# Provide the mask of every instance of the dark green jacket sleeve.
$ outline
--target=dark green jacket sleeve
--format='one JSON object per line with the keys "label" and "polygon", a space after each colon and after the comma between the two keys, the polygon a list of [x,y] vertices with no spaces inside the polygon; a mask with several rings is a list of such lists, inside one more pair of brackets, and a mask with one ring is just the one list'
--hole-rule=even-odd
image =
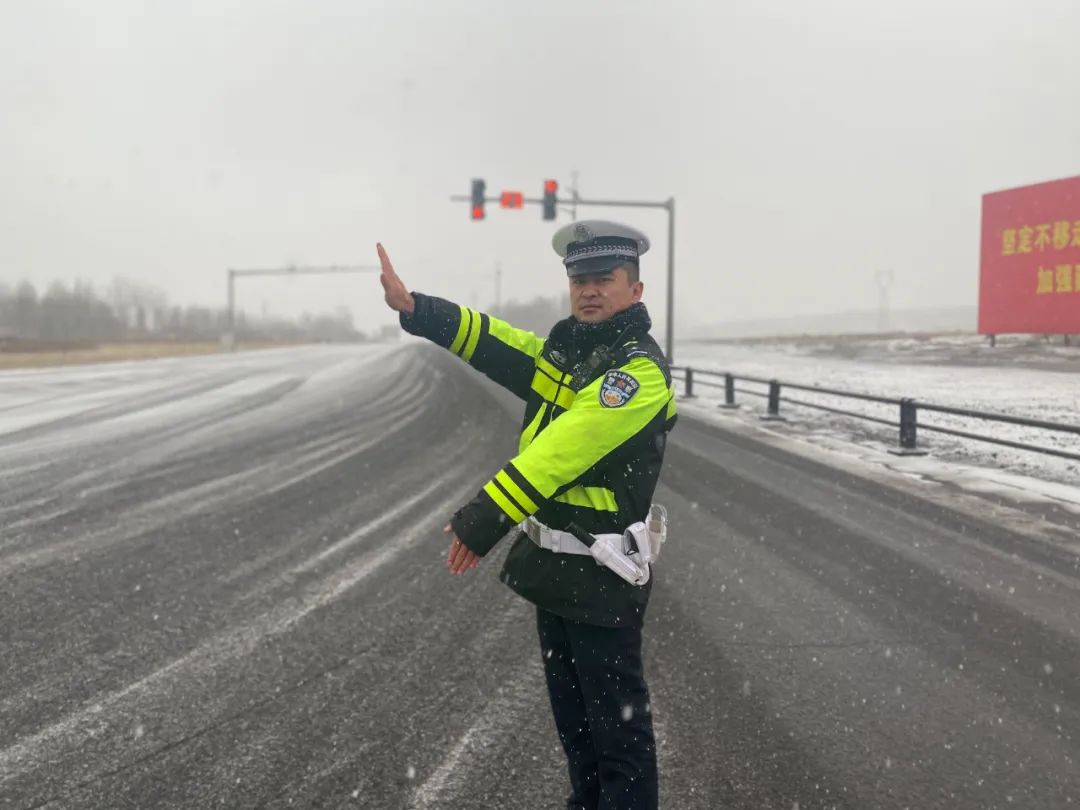
{"label": "dark green jacket sleeve", "polygon": [[413,292],[415,307],[412,316],[401,313],[399,318],[402,328],[411,334],[423,337],[449,350],[482,373],[523,399],[528,397],[536,358],[543,348],[545,340],[531,332],[514,328],[505,322],[485,314],[440,298]]}
{"label": "dark green jacket sleeve", "polygon": [[536,512],[550,499],[571,486],[585,474],[655,423],[664,424],[675,414],[674,390],[655,361],[639,356],[622,365],[614,381],[630,379],[638,385],[631,396],[620,404],[621,396],[612,393],[605,384],[612,376],[610,370],[579,391],[569,409],[558,417],[484,486],[473,500],[455,513],[451,523],[457,537],[472,551],[481,555],[486,554],[513,526]]}

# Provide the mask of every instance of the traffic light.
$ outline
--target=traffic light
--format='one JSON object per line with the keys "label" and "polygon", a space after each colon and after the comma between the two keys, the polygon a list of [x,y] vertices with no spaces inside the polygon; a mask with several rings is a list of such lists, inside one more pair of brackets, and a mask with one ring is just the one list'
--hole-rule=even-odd
{"label": "traffic light", "polygon": [[482,220],[486,217],[484,208],[486,185],[485,181],[481,179],[472,179],[471,204],[471,219],[476,220]]}
{"label": "traffic light", "polygon": [[519,209],[523,208],[524,202],[524,196],[522,192],[508,191],[503,191],[500,200],[500,204],[502,208],[513,209]]}
{"label": "traffic light", "polygon": [[553,220],[557,218],[557,213],[556,209],[558,184],[556,180],[549,179],[544,181],[543,204],[543,220]]}

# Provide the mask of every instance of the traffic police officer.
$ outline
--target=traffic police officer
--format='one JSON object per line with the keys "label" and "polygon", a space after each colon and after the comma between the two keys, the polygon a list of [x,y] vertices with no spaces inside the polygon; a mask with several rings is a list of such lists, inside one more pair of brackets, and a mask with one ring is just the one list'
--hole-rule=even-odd
{"label": "traffic police officer", "polygon": [[[650,810],[658,805],[655,741],[641,655],[642,624],[651,588],[650,565],[641,565],[643,576],[633,579],[616,567],[601,566],[585,542],[614,537],[647,519],[663,458],[666,435],[676,421],[674,392],[667,360],[649,333],[651,322],[642,298],[638,259],[650,246],[643,233],[616,223],[593,220],[569,224],[556,233],[552,242],[568,273],[572,316],[556,323],[546,339],[451,301],[408,291],[396,274],[384,249],[378,245],[386,302],[399,313],[403,329],[439,344],[526,402],[518,453],[454,514],[446,531],[453,533],[447,564],[457,574],[476,566],[498,541],[519,525],[499,578],[536,607],[543,666],[556,726],[567,757],[572,793],[566,804],[569,810]],[[621,549],[622,565],[638,551],[632,544]]]}

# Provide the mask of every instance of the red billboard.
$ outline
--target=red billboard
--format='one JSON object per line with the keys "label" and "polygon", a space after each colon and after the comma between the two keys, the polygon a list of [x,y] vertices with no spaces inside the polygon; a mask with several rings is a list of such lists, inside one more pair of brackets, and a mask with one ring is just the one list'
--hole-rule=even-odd
{"label": "red billboard", "polygon": [[983,195],[979,308],[979,333],[984,334],[1025,333],[1052,334],[1080,334],[1080,177],[1074,177]]}

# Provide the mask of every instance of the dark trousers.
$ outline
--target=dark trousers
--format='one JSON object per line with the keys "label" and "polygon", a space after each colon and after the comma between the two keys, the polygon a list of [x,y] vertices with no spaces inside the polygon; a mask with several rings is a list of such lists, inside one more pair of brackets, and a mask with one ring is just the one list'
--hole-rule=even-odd
{"label": "dark trousers", "polygon": [[655,743],[648,692],[643,673],[640,628],[608,628],[572,621],[538,608],[537,621],[545,674],[556,726],[567,757],[572,793],[567,810],[655,810],[658,806],[658,784]]}

